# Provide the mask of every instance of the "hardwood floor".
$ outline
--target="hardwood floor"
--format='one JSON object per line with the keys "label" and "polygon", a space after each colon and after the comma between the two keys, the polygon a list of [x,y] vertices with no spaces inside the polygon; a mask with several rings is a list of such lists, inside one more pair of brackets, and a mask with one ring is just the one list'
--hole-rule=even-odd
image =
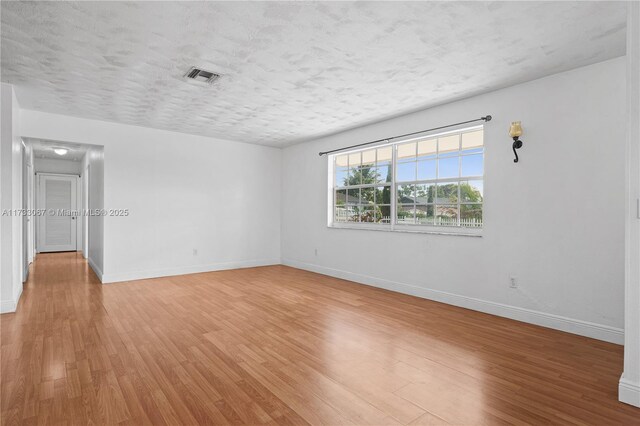
{"label": "hardwood floor", "polygon": [[531,424],[640,424],[640,410],[617,402],[616,394],[622,363],[623,347],[281,266],[197,274],[106,285],[102,286],[79,254],[40,254],[33,266],[16,314],[1,315],[1,415],[3,424],[227,424]]}

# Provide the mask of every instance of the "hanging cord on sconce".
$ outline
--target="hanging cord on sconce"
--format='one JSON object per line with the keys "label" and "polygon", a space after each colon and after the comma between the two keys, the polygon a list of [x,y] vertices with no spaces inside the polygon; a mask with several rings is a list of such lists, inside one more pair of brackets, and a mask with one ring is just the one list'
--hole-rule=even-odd
{"label": "hanging cord on sconce", "polygon": [[484,121],[486,122],[491,121],[492,117],[491,114],[480,118],[457,123],[447,125],[401,135],[358,144],[323,152],[319,152],[320,156],[333,153],[347,150],[363,146],[380,143],[386,142],[390,142],[392,140],[411,136],[427,132],[448,128],[480,121]]}

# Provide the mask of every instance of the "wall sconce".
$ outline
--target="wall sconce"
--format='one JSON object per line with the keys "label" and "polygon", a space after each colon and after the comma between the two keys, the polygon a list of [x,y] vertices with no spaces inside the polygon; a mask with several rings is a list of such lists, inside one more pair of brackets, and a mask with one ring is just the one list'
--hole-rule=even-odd
{"label": "wall sconce", "polygon": [[519,139],[523,132],[520,121],[515,121],[517,122],[512,122],[509,131],[510,136],[513,138],[513,144],[512,146],[515,157],[514,162],[516,164],[519,160],[518,155],[515,149],[520,149],[524,143]]}

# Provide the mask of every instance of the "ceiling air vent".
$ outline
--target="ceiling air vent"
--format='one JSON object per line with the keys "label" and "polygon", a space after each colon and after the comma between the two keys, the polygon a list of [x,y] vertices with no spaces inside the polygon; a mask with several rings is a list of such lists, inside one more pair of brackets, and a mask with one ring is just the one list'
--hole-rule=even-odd
{"label": "ceiling air vent", "polygon": [[193,67],[183,76],[190,81],[194,81],[206,84],[211,84],[219,78],[220,78],[220,75],[213,72],[208,71],[194,67]]}

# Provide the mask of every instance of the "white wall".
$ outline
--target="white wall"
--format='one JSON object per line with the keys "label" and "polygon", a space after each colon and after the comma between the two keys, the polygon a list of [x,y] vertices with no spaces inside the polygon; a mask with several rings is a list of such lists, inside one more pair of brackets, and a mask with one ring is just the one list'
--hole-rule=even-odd
{"label": "white wall", "polygon": [[[35,209],[36,200],[35,193],[35,163],[33,150],[31,145],[27,144],[26,173],[27,177],[27,181],[23,183],[23,192],[26,187],[27,204],[27,208],[31,210]],[[27,263],[30,264],[34,259],[36,252],[35,242],[36,230],[36,225],[37,219],[31,216],[27,216],[27,229],[26,233],[28,258]]]}
{"label": "white wall", "polygon": [[[12,102],[13,90],[11,86],[1,83],[1,96],[0,154],[0,209],[4,211],[12,208]],[[0,312],[10,312],[16,309],[13,298],[12,275],[12,217],[7,215],[1,215],[0,222]]]}
{"label": "white wall", "polygon": [[22,110],[21,131],[23,136],[104,146],[104,207],[108,209],[130,209],[129,217],[105,217],[103,223],[104,250],[103,281],[107,282],[221,269],[280,263],[280,186],[281,153],[279,149],[139,127],[32,111]]}
{"label": "white wall", "polygon": [[[81,203],[81,210],[89,211],[89,182],[88,175],[89,173],[90,151],[85,153],[82,159],[81,172],[81,186],[82,190]],[[81,229],[82,240],[80,246],[84,257],[88,259],[88,236],[89,216],[84,214],[81,218],[81,223],[82,231]],[[93,196],[97,196],[94,193]]]}
{"label": "white wall", "polygon": [[[84,173],[88,173],[88,209],[94,211],[104,209],[104,147],[92,147],[85,155],[83,162]],[[88,235],[87,260],[101,280],[104,280],[104,216],[100,215],[87,215],[88,225]]]}
{"label": "white wall", "polygon": [[[625,58],[613,60],[367,126],[285,149],[283,154],[282,263],[364,283],[620,343],[623,339],[624,221]],[[485,128],[485,225],[482,238],[327,228],[327,157],[318,157],[318,152],[480,117],[489,114],[494,118]],[[519,151],[520,163],[514,164],[508,132],[509,122],[522,120],[524,147]],[[519,289],[509,289],[509,274],[519,277]]]}
{"label": "white wall", "polygon": [[81,175],[81,161],[75,161],[59,159],[39,158],[35,157],[35,171],[38,173],[55,173],[68,174]]}
{"label": "white wall", "polygon": [[625,230],[626,239],[625,244],[625,325],[624,372],[621,378],[619,388],[619,400],[640,407],[640,219],[640,200],[640,39],[640,2],[628,2],[627,41],[627,160],[626,173],[627,194]]}
{"label": "white wall", "polygon": [[[12,177],[13,181],[12,204],[14,209],[23,209],[22,184],[23,174],[22,170],[23,164],[23,144],[20,135],[20,117],[21,111],[16,96],[15,91],[12,94]],[[13,296],[16,306],[23,289],[23,262],[24,250],[22,250],[22,231],[24,222],[22,216],[15,215],[12,219],[13,272]]]}
{"label": "white wall", "polygon": [[[2,82],[1,88],[0,173],[0,210],[19,210],[22,206],[22,144],[20,136],[20,109],[12,86]],[[0,313],[14,312],[22,291],[22,227],[23,217],[16,215],[3,215],[0,219]]]}

